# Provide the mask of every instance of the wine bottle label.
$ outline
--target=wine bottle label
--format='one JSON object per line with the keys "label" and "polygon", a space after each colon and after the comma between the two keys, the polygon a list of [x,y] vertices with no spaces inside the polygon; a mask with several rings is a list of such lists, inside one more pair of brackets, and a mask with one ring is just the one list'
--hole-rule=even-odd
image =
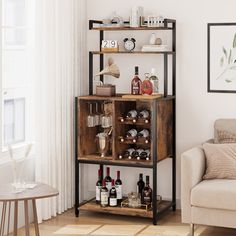
{"label": "wine bottle label", "polygon": [[115,186],[117,194],[117,198],[118,200],[122,199],[122,185],[117,185]]}
{"label": "wine bottle label", "polygon": [[137,130],[136,129],[132,129],[128,131],[127,134],[128,136],[135,137],[137,136]]}
{"label": "wine bottle label", "polygon": [[96,186],[96,201],[100,201],[102,199],[100,198],[101,192],[101,186]]}
{"label": "wine bottle label", "polygon": [[112,186],[111,182],[106,182],[106,188],[108,189],[108,193],[112,187]]}
{"label": "wine bottle label", "polygon": [[145,204],[150,204],[151,202],[151,198],[148,196],[144,196],[143,200],[144,198],[144,201]]}
{"label": "wine bottle label", "polygon": [[138,117],[137,116],[137,111],[136,110],[132,110],[128,112],[127,117],[134,118]]}
{"label": "wine bottle label", "polygon": [[104,205],[108,205],[108,192],[101,192],[101,204]]}
{"label": "wine bottle label", "polygon": [[109,201],[110,199],[110,204],[108,205],[113,206],[117,206],[117,198],[110,198]]}

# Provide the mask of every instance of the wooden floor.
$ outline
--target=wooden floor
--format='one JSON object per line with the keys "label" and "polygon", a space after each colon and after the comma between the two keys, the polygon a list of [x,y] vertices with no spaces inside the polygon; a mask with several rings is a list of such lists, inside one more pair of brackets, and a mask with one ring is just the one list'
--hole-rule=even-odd
{"label": "wooden floor", "polygon": [[[168,212],[159,219],[157,226],[153,226],[150,219],[139,218],[135,217],[129,217],[110,215],[95,213],[81,212],[79,218],[75,218],[73,209],[50,220],[46,221],[40,225],[40,236],[51,236],[62,235],[66,236],[73,235],[96,235],[105,236],[109,235],[118,236],[122,235],[153,236],[187,236],[189,231],[189,226],[181,223],[181,218],[180,211],[172,212],[173,211]],[[195,236],[236,236],[236,230],[232,229],[213,227],[197,226]],[[88,225],[92,226],[90,228],[94,227],[99,230],[97,231],[93,229],[87,234],[76,234],[68,233],[58,234],[57,231],[64,228],[69,226],[78,227],[82,227],[89,228]],[[126,233],[119,229],[126,229],[135,228],[136,225],[139,231],[134,234],[130,233]],[[24,236],[24,230],[23,228],[19,230],[19,236]],[[32,224],[31,226],[31,234],[29,235],[34,235],[34,229]],[[109,228],[109,231],[102,231],[103,227],[105,229]]]}

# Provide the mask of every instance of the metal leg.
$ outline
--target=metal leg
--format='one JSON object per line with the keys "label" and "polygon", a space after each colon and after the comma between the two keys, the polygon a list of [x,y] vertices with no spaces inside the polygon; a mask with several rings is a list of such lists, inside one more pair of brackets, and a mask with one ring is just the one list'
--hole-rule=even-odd
{"label": "metal leg", "polygon": [[31,235],[29,233],[29,223],[28,208],[28,200],[24,200],[24,204],[25,218],[25,235],[27,236]]}
{"label": "metal leg", "polygon": [[[78,152],[78,126],[78,99],[76,96],[75,101],[75,110],[74,108],[75,116],[75,216],[78,217],[79,215],[79,169]],[[91,53],[90,57],[92,55]]]}
{"label": "metal leg", "polygon": [[4,228],[5,224],[6,210],[7,202],[4,201],[3,203],[2,210],[1,227],[0,225],[0,236],[4,236]]}
{"label": "metal leg", "polygon": [[193,236],[194,236],[194,224],[192,222],[190,225],[190,235]]}
{"label": "metal leg", "polygon": [[10,227],[10,219],[11,205],[11,201],[9,201],[9,205],[8,214],[8,224],[7,231],[7,235],[9,235]]}
{"label": "metal leg", "polygon": [[13,236],[17,236],[17,228],[18,214],[18,201],[15,201],[14,208],[14,227]]}
{"label": "metal leg", "polygon": [[38,222],[37,211],[36,204],[36,200],[34,199],[32,200],[33,212],[34,219],[35,231],[35,235],[38,236],[40,235],[39,231]]}

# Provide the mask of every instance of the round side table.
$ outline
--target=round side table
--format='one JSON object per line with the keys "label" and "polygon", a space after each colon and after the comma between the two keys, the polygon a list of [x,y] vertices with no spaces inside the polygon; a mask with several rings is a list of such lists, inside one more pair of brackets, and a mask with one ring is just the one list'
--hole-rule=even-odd
{"label": "round side table", "polygon": [[[25,235],[28,236],[30,235],[29,230],[29,222],[28,205],[29,201],[32,201],[33,213],[34,222],[35,228],[35,236],[39,236],[39,231],[37,214],[36,203],[36,199],[40,199],[45,198],[56,196],[60,193],[57,192],[59,191],[54,188],[46,184],[40,183],[34,183],[37,184],[35,188],[30,189],[26,189],[26,190],[20,193],[13,193],[13,188],[11,184],[1,185],[0,188],[0,201],[3,205],[2,209],[0,229],[0,236],[4,236],[4,229],[6,222],[6,214],[7,210],[8,210],[7,229],[7,235],[9,235],[10,216],[11,208],[11,203],[14,203],[14,225],[13,236],[17,236],[18,209],[18,203],[21,201],[25,202],[24,203],[25,221]],[[8,205],[8,209],[7,208]]]}

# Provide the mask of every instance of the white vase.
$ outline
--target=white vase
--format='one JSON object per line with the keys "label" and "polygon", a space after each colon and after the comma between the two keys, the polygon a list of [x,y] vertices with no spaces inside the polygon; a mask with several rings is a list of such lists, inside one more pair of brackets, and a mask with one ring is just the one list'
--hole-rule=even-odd
{"label": "white vase", "polygon": [[154,33],[152,33],[150,38],[149,41],[150,46],[151,45],[155,45],[156,39],[156,34]]}

